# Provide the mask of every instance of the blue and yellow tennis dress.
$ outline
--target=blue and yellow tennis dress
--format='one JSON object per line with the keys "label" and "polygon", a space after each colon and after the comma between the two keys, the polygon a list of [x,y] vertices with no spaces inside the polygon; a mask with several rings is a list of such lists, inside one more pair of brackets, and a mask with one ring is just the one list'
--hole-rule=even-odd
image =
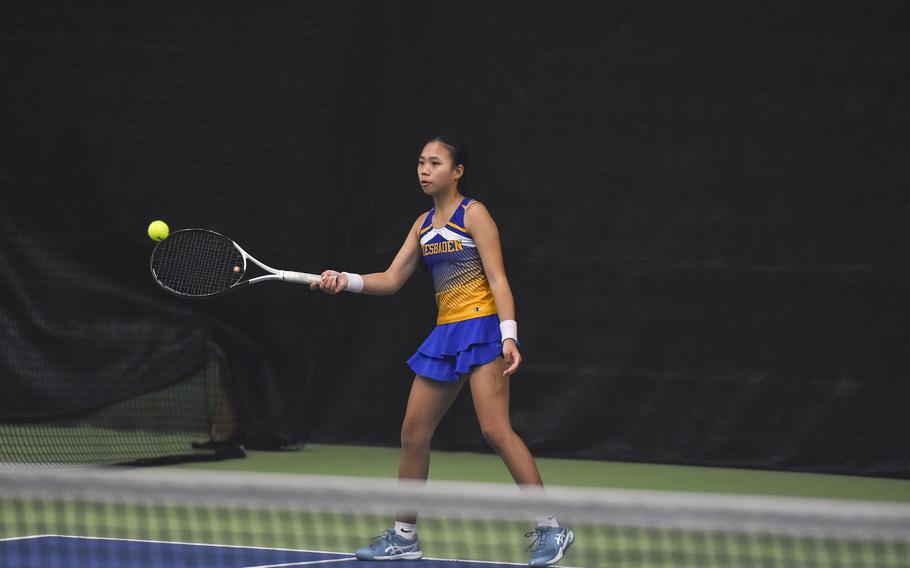
{"label": "blue and yellow tennis dress", "polygon": [[429,211],[419,231],[422,255],[431,272],[435,285],[438,310],[437,326],[408,361],[412,370],[419,375],[442,381],[457,381],[460,374],[469,372],[471,367],[486,364],[502,354],[501,335],[496,307],[491,289],[484,271],[478,249],[464,226],[465,211],[472,198],[465,197],[443,228],[437,230],[432,224],[435,209]]}

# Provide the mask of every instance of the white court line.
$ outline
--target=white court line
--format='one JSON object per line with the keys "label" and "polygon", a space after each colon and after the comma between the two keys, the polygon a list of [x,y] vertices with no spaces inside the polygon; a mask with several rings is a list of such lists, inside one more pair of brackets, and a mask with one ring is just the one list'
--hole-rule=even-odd
{"label": "white court line", "polygon": [[[284,564],[257,566],[245,568],[267,568],[289,566],[298,566],[332,562],[352,561],[357,559],[350,557],[350,553],[343,553],[335,551],[327,551],[303,549],[275,548],[250,546],[170,541],[85,536],[73,535],[43,534],[41,535],[32,535],[21,537],[12,537],[0,539],[0,542],[5,541],[44,538],[48,537],[81,539],[86,540],[104,540],[158,544],[171,544],[193,546],[200,546],[282,551],[293,552],[303,552],[324,554],[345,555],[345,558],[330,559]],[[456,562],[480,564],[495,566],[527,566],[523,563],[517,563],[428,557],[424,557],[423,560],[446,562]],[[559,568],[579,568],[568,566],[562,566]]]}
{"label": "white court line", "polygon": [[[526,563],[501,562],[497,561],[472,560],[460,559],[445,558],[427,557],[423,557],[424,561],[452,562],[461,563],[484,564],[495,566],[521,566],[525,567],[529,565]],[[566,566],[558,563],[554,568],[584,568],[580,567]]]}
{"label": "white court line", "polygon": [[352,557],[347,558],[333,559],[328,559],[308,561],[264,565],[245,567],[243,568],[277,568],[293,566],[300,566],[320,564],[341,562],[350,561],[356,561],[356,558]]}
{"label": "white court line", "polygon": [[[192,546],[199,546],[248,549],[314,553],[340,555],[350,556],[350,553],[345,553],[334,551],[327,551],[303,549],[281,548],[221,544],[190,542],[137,539],[72,535],[49,534],[43,535],[35,535],[23,538],[40,538],[44,537],[65,538],[81,539],[86,540],[102,540],[145,543],[158,544],[168,544]],[[13,537],[14,540],[22,537]]]}
{"label": "white court line", "polygon": [[13,537],[0,538],[0,542],[8,541],[34,539],[41,538],[52,536],[58,536],[56,535],[51,535],[41,534],[39,535],[29,535],[25,536]]}
{"label": "white court line", "polygon": [[[446,558],[424,557],[422,560],[441,562],[471,563],[486,564],[494,566],[527,566],[527,563],[520,563],[502,562],[492,561],[474,560],[458,559]],[[556,567],[559,568],[572,568],[570,567]]]}
{"label": "white court line", "polygon": [[[279,564],[274,564],[246,567],[243,568],[278,568],[311,565],[327,563],[333,563],[349,561],[355,561],[359,562],[355,557],[346,558],[295,562]],[[527,564],[521,563],[497,562],[492,561],[470,560],[449,559],[425,557],[421,561],[440,562],[448,562],[478,564],[484,564],[496,566],[527,566]],[[574,568],[570,566],[558,566],[555,568]]]}

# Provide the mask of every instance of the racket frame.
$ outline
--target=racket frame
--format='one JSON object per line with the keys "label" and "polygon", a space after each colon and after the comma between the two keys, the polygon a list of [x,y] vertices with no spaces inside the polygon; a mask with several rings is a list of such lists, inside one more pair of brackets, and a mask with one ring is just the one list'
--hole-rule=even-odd
{"label": "racket frame", "polygon": [[248,285],[264,281],[275,280],[307,285],[321,280],[321,276],[308,273],[293,271],[276,269],[263,263],[245,251],[239,244],[225,236],[235,247],[241,254],[244,259],[243,273],[246,273],[246,264],[247,260],[251,261],[265,271],[271,273],[265,275],[259,276],[243,281],[238,282],[226,290],[230,290],[244,283]]}
{"label": "racket frame", "polygon": [[[150,270],[155,281],[159,286],[170,293],[186,298],[200,299],[214,297],[248,285],[271,280],[275,280],[305,285],[321,281],[320,275],[294,271],[276,269],[258,260],[246,251],[232,239],[214,230],[198,228],[189,228],[173,232],[168,238],[180,233],[192,231],[196,232],[200,231],[213,234],[230,242],[240,254],[243,260],[241,280],[222,290],[209,294],[187,294],[173,289],[167,286],[158,279],[153,264],[155,253],[158,247],[168,239],[165,239],[156,244],[149,261]],[[267,274],[244,280],[242,279],[247,269],[247,261],[250,261],[270,274]]]}

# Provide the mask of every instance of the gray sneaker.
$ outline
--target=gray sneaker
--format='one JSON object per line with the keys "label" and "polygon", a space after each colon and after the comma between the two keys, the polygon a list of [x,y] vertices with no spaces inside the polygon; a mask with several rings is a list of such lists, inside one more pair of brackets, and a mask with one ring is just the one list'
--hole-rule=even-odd
{"label": "gray sneaker", "polygon": [[556,527],[538,527],[524,536],[535,539],[526,550],[534,552],[528,566],[532,567],[540,567],[549,566],[559,561],[574,541],[574,533],[564,525]]}
{"label": "gray sneaker", "polygon": [[420,548],[418,539],[409,540],[398,535],[392,530],[387,530],[374,538],[370,546],[359,549],[354,553],[356,558],[360,560],[373,560],[377,561],[394,560],[414,560],[422,558],[422,552]]}

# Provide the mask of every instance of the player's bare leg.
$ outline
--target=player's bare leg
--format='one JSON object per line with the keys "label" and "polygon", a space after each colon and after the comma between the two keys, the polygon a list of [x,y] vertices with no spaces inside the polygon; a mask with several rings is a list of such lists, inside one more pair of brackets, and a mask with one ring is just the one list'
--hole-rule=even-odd
{"label": "player's bare leg", "polygon": [[[399,474],[399,479],[427,480],[430,460],[430,442],[440,421],[451,406],[465,381],[450,382],[436,381],[417,375],[411,388],[401,432],[401,448]],[[400,522],[415,523],[415,515],[402,513],[397,517]]]}
{"label": "player's bare leg", "polygon": [[[509,414],[509,397],[510,377],[502,375],[507,366],[501,357],[472,371],[470,381],[475,410],[485,438],[501,457],[515,481],[522,486],[542,486],[541,478],[535,462],[526,445],[512,429]],[[559,561],[574,540],[574,533],[551,516],[543,514],[537,521],[537,527],[526,535],[533,539],[531,545],[532,557],[528,565],[534,567],[549,566]]]}
{"label": "player's bare leg", "polygon": [[470,374],[470,381],[472,396],[476,413],[484,438],[503,460],[514,480],[521,485],[542,485],[542,480],[535,462],[525,443],[512,429],[509,412],[509,397],[510,377],[502,375],[507,366],[502,358],[498,357],[492,361],[482,366],[474,368]]}
{"label": "player's bare leg", "polygon": [[[442,417],[451,406],[465,381],[448,382],[436,381],[417,375],[412,384],[401,432],[400,479],[426,480],[429,471],[430,441]],[[416,515],[412,512],[398,512],[395,528],[383,532],[368,546],[355,551],[355,557],[361,560],[415,560],[423,557],[416,531]]]}

